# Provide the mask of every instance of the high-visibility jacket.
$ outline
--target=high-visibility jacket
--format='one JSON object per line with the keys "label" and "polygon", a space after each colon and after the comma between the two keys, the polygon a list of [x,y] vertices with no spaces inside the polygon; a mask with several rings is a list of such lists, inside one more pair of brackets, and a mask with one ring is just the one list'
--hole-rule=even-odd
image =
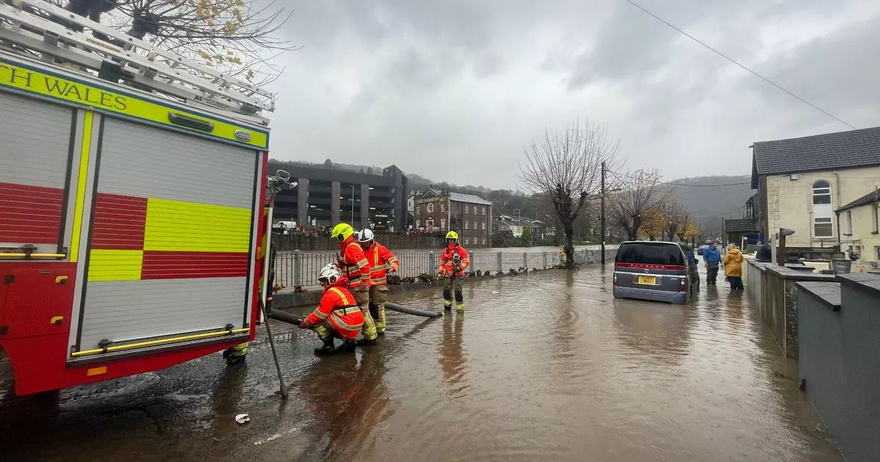
{"label": "high-visibility jacket", "polygon": [[370,287],[370,266],[362,248],[352,235],[340,244],[341,262],[338,264],[349,281],[349,288],[353,289],[359,287],[363,284]]}
{"label": "high-visibility jacket", "polygon": [[454,274],[455,277],[463,276],[465,269],[470,265],[469,254],[460,244],[455,244],[446,246],[441,255],[438,273],[441,277],[448,277],[453,276],[454,266],[455,266],[454,257],[456,254],[460,257],[459,268]]}
{"label": "high-visibility jacket", "polygon": [[349,281],[344,276],[325,288],[319,305],[304,321],[308,327],[317,326],[326,320],[337,331],[345,338],[352,339],[356,338],[361,329],[364,322],[364,317],[354,297],[346,287]]}
{"label": "high-visibility jacket", "polygon": [[398,271],[399,267],[399,262],[395,255],[386,247],[374,241],[374,243],[364,252],[371,267],[371,284],[375,286],[388,284],[386,270]]}

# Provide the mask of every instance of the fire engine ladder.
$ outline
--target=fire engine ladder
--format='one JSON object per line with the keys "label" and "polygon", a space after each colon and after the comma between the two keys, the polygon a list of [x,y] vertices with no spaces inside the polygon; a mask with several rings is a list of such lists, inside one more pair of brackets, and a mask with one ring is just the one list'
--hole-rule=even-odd
{"label": "fire engine ladder", "polygon": [[[242,115],[253,122],[268,125],[268,120],[258,115],[261,110],[273,111],[275,95],[246,82],[196,62],[172,51],[164,49],[63,9],[46,0],[12,0],[10,5],[0,0],[0,47],[31,58],[36,57],[55,65],[64,65],[68,70],[72,67],[117,83],[121,80],[133,87],[155,93],[196,106],[205,106]],[[102,40],[93,36],[91,32],[104,34],[109,40]],[[83,28],[79,32],[70,27]]]}

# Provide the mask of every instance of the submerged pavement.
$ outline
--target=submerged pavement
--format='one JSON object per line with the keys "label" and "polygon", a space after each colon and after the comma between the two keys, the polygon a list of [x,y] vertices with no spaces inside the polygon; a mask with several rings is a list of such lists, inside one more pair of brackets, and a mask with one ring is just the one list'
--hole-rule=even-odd
{"label": "submerged pavement", "polygon": [[[226,368],[219,353],[165,370],[35,397],[13,397],[8,363],[0,361],[0,459],[60,461],[124,460],[311,461],[466,460],[471,461],[696,460],[843,461],[797,383],[797,363],[784,358],[767,330],[760,324],[745,294],[729,292],[721,276],[718,287],[705,288],[690,306],[612,299],[610,269],[591,264],[573,273],[555,270],[476,282],[464,288],[468,312],[431,320],[389,312],[389,329],[379,346],[359,349],[357,354],[318,358],[311,351],[319,344],[314,334],[277,321],[271,323],[291,399],[282,402],[264,326],[244,365]],[[439,290],[401,294],[393,302],[435,310],[443,304]],[[241,426],[233,420],[236,414],[248,413],[252,421]]]}

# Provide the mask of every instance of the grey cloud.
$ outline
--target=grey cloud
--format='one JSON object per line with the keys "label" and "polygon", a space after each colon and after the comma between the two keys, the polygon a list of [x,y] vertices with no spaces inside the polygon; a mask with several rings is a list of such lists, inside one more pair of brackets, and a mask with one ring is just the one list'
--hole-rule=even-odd
{"label": "grey cloud", "polygon": [[[705,174],[749,172],[748,146],[752,141],[841,129],[840,125],[753,77],[620,0],[535,2],[522,0],[487,2],[457,1],[426,3],[395,0],[391,1],[302,2],[283,31],[287,39],[306,47],[282,58],[288,72],[271,88],[279,93],[278,112],[273,116],[272,155],[276,158],[384,165],[394,163],[407,171],[439,181],[509,188],[515,186],[522,149],[547,129],[563,129],[577,117],[608,123],[609,132],[620,137],[629,165],[664,168],[667,178]],[[863,126],[876,116],[878,65],[872,58],[880,51],[872,33],[880,24],[866,21],[865,10],[880,14],[880,7],[850,2],[835,4],[821,0],[707,2],[696,0],[641,1],[645,6],[735,58]],[[823,18],[846,25],[810,42],[800,37],[799,21]],[[768,38],[782,26],[789,41],[768,49]]]}

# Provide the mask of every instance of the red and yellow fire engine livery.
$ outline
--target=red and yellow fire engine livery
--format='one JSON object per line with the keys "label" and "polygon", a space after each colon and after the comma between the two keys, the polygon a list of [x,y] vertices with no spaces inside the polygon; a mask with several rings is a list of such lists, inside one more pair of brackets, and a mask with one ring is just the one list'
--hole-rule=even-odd
{"label": "red and yellow fire engine livery", "polygon": [[[19,395],[160,369],[252,339],[258,308],[257,283],[259,279],[258,242],[266,227],[262,221],[267,161],[267,131],[257,125],[200,112],[144,94],[136,94],[101,81],[69,76],[63,70],[42,71],[37,63],[14,63],[0,53],[0,107],[4,120],[0,125],[0,346],[11,360]],[[103,95],[101,101],[125,102],[110,108],[77,100],[74,96]],[[43,91],[50,76],[53,88],[63,84],[68,91],[61,96]],[[182,117],[202,123],[175,125]]]}

